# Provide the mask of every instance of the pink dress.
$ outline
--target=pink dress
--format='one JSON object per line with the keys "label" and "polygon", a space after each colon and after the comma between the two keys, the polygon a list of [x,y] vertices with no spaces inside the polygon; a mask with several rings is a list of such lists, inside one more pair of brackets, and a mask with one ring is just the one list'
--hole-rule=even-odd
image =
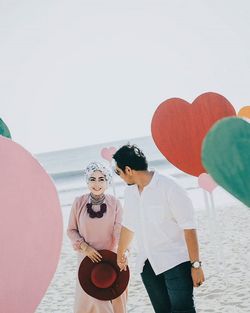
{"label": "pink dress", "polygon": [[[113,196],[109,194],[105,195],[105,202],[107,206],[107,211],[102,218],[90,218],[86,209],[86,205],[89,199],[89,194],[84,194],[82,197],[76,198],[72,206],[69,221],[67,233],[75,250],[78,251],[78,267],[85,256],[83,252],[80,252],[80,244],[84,241],[97,250],[106,249],[116,252],[121,228],[122,208],[120,202]],[[74,309],[74,313],[127,313],[126,309],[127,291],[126,291],[119,297],[111,301],[104,301],[93,298],[83,291],[80,285],[77,276],[75,302]],[[93,206],[94,211],[100,211],[100,206]]]}

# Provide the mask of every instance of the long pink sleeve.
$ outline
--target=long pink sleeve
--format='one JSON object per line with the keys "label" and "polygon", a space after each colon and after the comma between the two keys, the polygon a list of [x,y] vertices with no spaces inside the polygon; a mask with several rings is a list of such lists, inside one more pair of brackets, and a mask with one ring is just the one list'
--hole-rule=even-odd
{"label": "long pink sleeve", "polygon": [[114,226],[113,233],[113,247],[116,249],[118,245],[120,234],[121,229],[122,225],[121,226],[122,218],[122,208],[121,204],[119,200],[117,200],[116,205],[116,213]]}
{"label": "long pink sleeve", "polygon": [[76,198],[72,206],[68,225],[67,234],[71,241],[73,246],[74,250],[79,251],[81,243],[85,241],[84,239],[79,233],[77,221],[77,215],[76,215],[78,204],[79,206],[79,198]]}

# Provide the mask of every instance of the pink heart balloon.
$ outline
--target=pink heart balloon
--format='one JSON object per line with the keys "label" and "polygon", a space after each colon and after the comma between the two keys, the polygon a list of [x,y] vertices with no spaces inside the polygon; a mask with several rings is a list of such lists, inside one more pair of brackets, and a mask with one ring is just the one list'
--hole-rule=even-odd
{"label": "pink heart balloon", "polygon": [[106,147],[102,149],[101,152],[101,156],[105,159],[110,162],[112,161],[112,157],[115,153],[116,152],[116,148],[114,147]]}
{"label": "pink heart balloon", "polygon": [[56,269],[60,254],[62,239],[63,224],[59,201],[55,187],[50,178],[45,171],[32,155],[19,145],[7,138],[0,136],[0,211],[0,234],[1,246],[0,269],[0,311],[7,313],[34,313],[47,289]]}
{"label": "pink heart balloon", "polygon": [[217,186],[217,184],[212,178],[209,174],[205,173],[203,173],[199,175],[198,179],[198,183],[200,187],[207,191],[211,193]]}

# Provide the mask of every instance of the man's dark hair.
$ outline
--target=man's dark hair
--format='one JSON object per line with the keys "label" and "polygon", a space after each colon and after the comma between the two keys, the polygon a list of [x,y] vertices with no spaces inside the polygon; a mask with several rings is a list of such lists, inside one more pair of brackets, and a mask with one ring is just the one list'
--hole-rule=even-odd
{"label": "man's dark hair", "polygon": [[141,150],[135,145],[133,145],[127,144],[118,149],[114,155],[113,154],[113,158],[116,162],[118,167],[124,172],[126,166],[130,167],[131,169],[140,171],[147,170],[148,168],[148,163],[145,156]]}

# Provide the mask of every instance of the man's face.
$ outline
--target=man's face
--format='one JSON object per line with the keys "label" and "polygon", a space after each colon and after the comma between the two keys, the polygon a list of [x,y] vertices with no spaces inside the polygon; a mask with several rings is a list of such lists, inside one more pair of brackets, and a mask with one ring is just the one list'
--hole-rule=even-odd
{"label": "man's face", "polygon": [[133,177],[133,172],[129,167],[125,167],[125,169],[123,172],[116,164],[115,168],[115,172],[118,176],[122,177],[120,178],[128,184],[126,185],[131,185],[135,184]]}

